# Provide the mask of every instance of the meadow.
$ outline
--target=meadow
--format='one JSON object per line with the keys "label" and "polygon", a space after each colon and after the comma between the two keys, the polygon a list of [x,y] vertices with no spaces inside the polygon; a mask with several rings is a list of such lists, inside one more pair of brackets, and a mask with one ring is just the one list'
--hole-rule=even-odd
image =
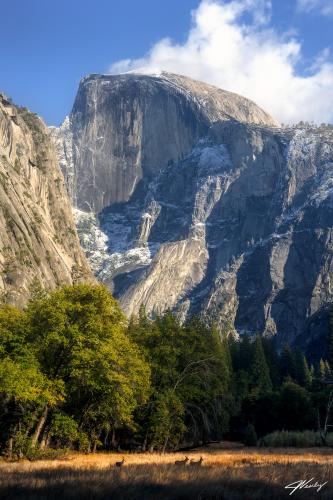
{"label": "meadow", "polygon": [[[313,499],[333,499],[333,449],[314,448],[308,449],[275,449],[243,448],[229,449],[220,445],[215,445],[202,449],[181,453],[152,454],[146,453],[121,454],[117,453],[98,453],[90,454],[70,453],[53,460],[6,462],[0,462],[0,498],[8,500],[64,500],[68,499],[93,500],[165,500],[210,499],[251,500],[289,498],[291,491],[284,488],[288,484],[301,480],[311,480],[311,485],[316,481],[320,484],[327,482],[318,493],[316,488],[300,488],[292,494],[292,498]],[[184,458],[185,454],[191,459],[197,460],[202,456],[203,462],[201,467],[185,466],[176,466],[173,462]],[[126,460],[121,468],[115,467],[115,462],[123,458]]]}

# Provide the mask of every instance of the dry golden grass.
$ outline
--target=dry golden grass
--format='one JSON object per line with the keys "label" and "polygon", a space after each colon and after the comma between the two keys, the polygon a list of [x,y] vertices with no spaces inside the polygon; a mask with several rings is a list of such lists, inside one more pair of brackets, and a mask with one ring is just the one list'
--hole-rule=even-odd
{"label": "dry golden grass", "polygon": [[[0,498],[11,500],[61,500],[78,498],[82,500],[130,499],[137,500],[211,499],[250,500],[289,498],[290,491],[285,490],[283,486],[298,480],[315,478],[319,483],[328,482],[319,493],[314,489],[303,489],[295,492],[291,498],[314,499],[333,499],[333,450],[327,449],[239,449],[224,449],[220,446],[213,446],[200,450],[186,452],[187,457],[198,460],[201,455],[204,459],[202,467],[176,467],[173,462],[184,457],[185,453],[155,454],[132,454],[100,453],[87,455],[71,453],[60,460],[31,462],[25,461],[13,463],[0,462]],[[125,465],[120,469],[113,466],[124,455]]]}

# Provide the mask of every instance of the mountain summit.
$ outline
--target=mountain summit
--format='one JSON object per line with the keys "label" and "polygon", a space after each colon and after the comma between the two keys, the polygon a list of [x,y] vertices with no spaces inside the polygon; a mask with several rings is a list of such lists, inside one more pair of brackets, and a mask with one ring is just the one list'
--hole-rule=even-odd
{"label": "mountain summit", "polygon": [[181,160],[191,151],[200,138],[205,136],[214,122],[234,120],[261,125],[276,126],[277,122],[252,102],[237,95],[185,77],[164,72],[159,76],[132,73],[119,75],[90,75],[82,79],[70,117],[62,126],[62,133],[65,143],[60,154],[60,160],[66,175],[69,191],[75,206],[86,211],[98,212],[104,208],[118,202],[128,201],[137,187],[141,179],[152,177],[171,162]]}

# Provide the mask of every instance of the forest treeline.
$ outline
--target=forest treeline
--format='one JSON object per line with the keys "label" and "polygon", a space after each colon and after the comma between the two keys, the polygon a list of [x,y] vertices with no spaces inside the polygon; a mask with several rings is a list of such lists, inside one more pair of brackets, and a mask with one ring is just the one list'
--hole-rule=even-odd
{"label": "forest treeline", "polygon": [[127,321],[117,302],[103,285],[80,284],[62,287],[48,294],[36,289],[26,308],[22,311],[8,304],[0,305],[0,453],[12,457],[34,454],[39,450],[70,448],[86,451],[105,449],[168,450],[224,438],[242,440],[248,444],[255,444],[258,438],[277,430],[320,430],[323,444],[328,430],[323,424],[330,411],[330,390],[331,368],[328,361],[322,359],[317,366],[310,365],[301,351],[286,345],[280,354],[276,352],[273,341],[257,335],[253,340],[246,336],[240,340],[205,324],[196,316],[182,326],[171,312],[149,319],[142,307],[138,316]]}

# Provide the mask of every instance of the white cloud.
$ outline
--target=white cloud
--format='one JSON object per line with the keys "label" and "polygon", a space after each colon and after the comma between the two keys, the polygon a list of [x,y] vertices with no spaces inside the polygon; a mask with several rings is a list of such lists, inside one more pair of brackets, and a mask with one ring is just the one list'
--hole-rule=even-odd
{"label": "white cloud", "polygon": [[333,13],[333,0],[297,0],[297,4],[299,9],[304,11],[307,12],[316,11],[323,15],[332,15]]}
{"label": "white cloud", "polygon": [[293,123],[302,120],[321,122],[333,121],[333,64],[328,50],[323,50],[309,68],[306,76],[298,74],[297,65],[302,59],[302,49],[300,41],[287,35],[279,35],[270,24],[271,4],[270,0],[235,0],[229,1],[203,0],[197,9],[192,12],[192,24],[186,40],[183,44],[176,43],[168,38],[160,39],[143,58],[122,60],[111,65],[109,73],[119,73],[136,70],[149,71],[164,70],[182,74],[216,85],[227,90],[233,91],[252,99],[282,122]]}

